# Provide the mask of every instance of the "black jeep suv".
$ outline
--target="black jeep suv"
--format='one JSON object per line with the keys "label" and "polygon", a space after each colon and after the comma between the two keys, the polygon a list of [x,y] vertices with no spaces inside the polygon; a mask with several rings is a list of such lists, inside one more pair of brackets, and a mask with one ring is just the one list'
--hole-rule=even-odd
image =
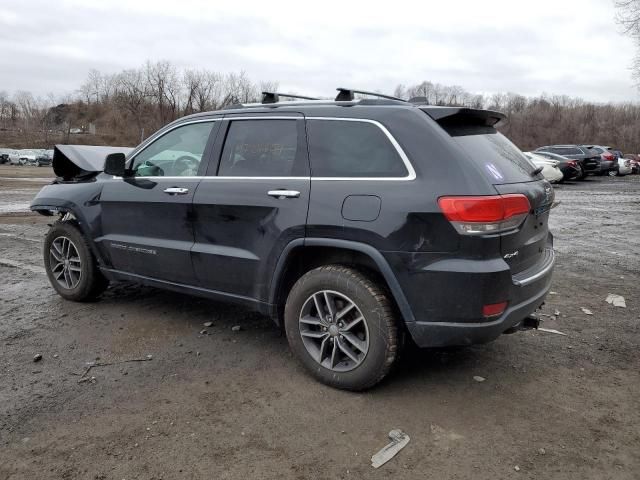
{"label": "black jeep suv", "polygon": [[494,128],[504,115],[491,111],[413,104],[390,99],[354,99],[343,91],[336,101],[283,102],[247,105],[185,117],[169,124],[126,155],[104,147],[57,146],[53,159],[57,179],[35,197],[30,208],[45,215],[60,214],[45,239],[44,260],[50,282],[61,297],[78,302],[97,297],[111,281],[128,280],[171,290],[236,302],[271,316],[284,330],[294,353],[312,375],[332,386],[359,391],[375,385],[390,371],[406,336],[421,347],[464,345],[491,341],[500,335],[535,325],[529,315],[541,305],[550,286],[554,257],[547,219],[555,195],[550,185],[518,149]]}

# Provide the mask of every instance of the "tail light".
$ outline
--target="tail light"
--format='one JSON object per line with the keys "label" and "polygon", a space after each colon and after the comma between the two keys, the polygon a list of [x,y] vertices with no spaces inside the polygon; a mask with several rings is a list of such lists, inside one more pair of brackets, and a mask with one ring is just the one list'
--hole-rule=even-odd
{"label": "tail light", "polygon": [[507,195],[485,196],[455,196],[439,197],[438,202],[439,206],[445,216],[459,233],[466,235],[478,235],[494,233],[499,233],[517,228],[527,216],[531,208],[528,198],[522,194],[509,194]]}
{"label": "tail light", "polygon": [[574,167],[577,166],[577,162],[575,160],[571,160],[567,162],[570,166]]}
{"label": "tail light", "polygon": [[607,153],[605,153],[602,155],[604,160],[611,161],[613,161],[615,158],[613,154]]}

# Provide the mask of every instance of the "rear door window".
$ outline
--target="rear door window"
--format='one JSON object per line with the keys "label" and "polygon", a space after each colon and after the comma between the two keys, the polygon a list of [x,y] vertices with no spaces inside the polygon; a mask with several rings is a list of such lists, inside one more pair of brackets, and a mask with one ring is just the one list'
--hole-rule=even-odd
{"label": "rear door window", "polygon": [[312,174],[315,177],[340,178],[338,177],[359,178],[406,177],[409,173],[398,151],[382,129],[374,123],[363,121],[332,119],[309,119],[307,123],[307,128]]}
{"label": "rear door window", "polygon": [[256,177],[277,177],[300,176],[308,175],[308,168],[304,146],[299,140],[299,124],[302,125],[302,120],[288,119],[267,119],[265,120],[235,120],[230,123],[221,157],[218,175],[223,176]]}

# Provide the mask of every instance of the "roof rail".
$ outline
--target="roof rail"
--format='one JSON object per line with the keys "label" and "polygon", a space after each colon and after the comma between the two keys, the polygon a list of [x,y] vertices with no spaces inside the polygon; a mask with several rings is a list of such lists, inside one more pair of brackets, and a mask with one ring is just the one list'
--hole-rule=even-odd
{"label": "roof rail", "polygon": [[279,102],[279,97],[293,98],[297,99],[310,100],[318,100],[318,98],[284,93],[272,92],[262,91],[262,99],[261,104],[270,104]]}
{"label": "roof rail", "polygon": [[399,101],[406,102],[406,100],[396,97],[392,96],[369,91],[359,90],[347,88],[342,88],[341,87],[337,88],[338,93],[339,92],[334,101],[353,101],[355,97],[354,95],[355,93],[373,96],[386,99]]}

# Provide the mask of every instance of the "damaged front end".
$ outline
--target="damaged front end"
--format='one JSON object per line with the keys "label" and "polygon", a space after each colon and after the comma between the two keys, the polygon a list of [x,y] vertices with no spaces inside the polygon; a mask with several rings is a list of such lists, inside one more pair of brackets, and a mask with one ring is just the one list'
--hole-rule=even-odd
{"label": "damaged front end", "polygon": [[99,199],[101,186],[97,179],[99,175],[103,170],[106,156],[112,153],[122,153],[127,154],[133,149],[128,147],[117,147],[70,145],[56,145],[54,152],[52,164],[56,178],[52,183],[42,188],[31,203],[30,209],[44,215],[49,216],[57,214],[62,215],[71,215],[79,219],[87,213],[82,210],[95,204]]}
{"label": "damaged front end", "polygon": [[53,161],[52,162],[54,172],[59,182],[79,182],[88,181],[92,179],[104,169],[105,158],[110,154],[115,153],[122,153],[127,154],[133,149],[128,147],[91,146],[79,145],[56,145],[54,149]]}

